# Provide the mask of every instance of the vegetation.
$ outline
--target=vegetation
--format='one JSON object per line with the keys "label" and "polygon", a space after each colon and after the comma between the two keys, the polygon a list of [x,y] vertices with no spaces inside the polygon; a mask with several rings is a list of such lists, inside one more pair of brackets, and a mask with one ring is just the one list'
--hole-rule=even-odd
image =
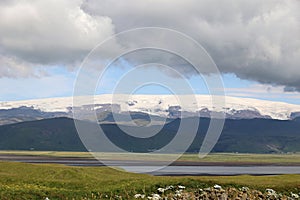
{"label": "vegetation", "polygon": [[[157,154],[151,157],[151,159],[160,161],[164,161],[171,157],[175,158],[179,157],[178,161],[187,162],[215,163],[216,164],[220,163],[245,164],[265,164],[288,165],[300,165],[300,153],[280,154],[256,154],[234,153],[211,153],[203,158],[199,158],[198,154],[185,154],[181,156],[177,154]],[[0,155],[29,155],[36,156],[59,157],[66,157],[89,158],[94,158],[90,152],[74,152],[52,151],[0,151]],[[119,160],[143,160],[147,154],[139,153],[94,153],[102,159],[109,159],[113,158]]]}
{"label": "vegetation", "polygon": [[[248,119],[243,120],[226,120],[222,134],[212,152],[267,153],[281,153],[300,152],[300,122],[296,120],[285,121],[266,119]],[[32,149],[40,151],[87,151],[79,138],[73,119],[63,118],[48,119],[0,126],[0,150],[28,150]],[[148,138],[144,138],[134,137],[123,132],[121,128],[115,124],[101,124],[101,127],[104,131],[107,137],[116,145],[129,152],[148,152],[154,149],[160,149],[170,142],[175,136],[181,121],[177,119],[163,126],[160,132],[153,136]],[[203,139],[206,134],[210,120],[207,118],[201,118],[198,131],[196,137],[187,151],[191,153],[198,152],[202,144]],[[90,127],[88,122],[77,121],[86,127],[91,128],[85,132],[91,132],[95,131],[94,127]],[[136,133],[142,131],[137,127],[127,127],[126,129]],[[180,152],[184,149],[174,147],[173,152]],[[194,123],[193,118],[188,118],[186,123]],[[151,132],[156,127],[152,126],[145,130]],[[188,129],[185,134],[191,134]]]}
{"label": "vegetation", "polygon": [[168,185],[184,185],[188,189],[202,188],[219,184],[225,187],[234,187],[238,188],[244,186],[257,189],[263,191],[267,188],[271,188],[280,192],[287,193],[292,192],[299,193],[300,189],[300,175],[261,176],[227,176],[223,177],[215,176],[185,177],[158,177],[149,175],[129,173],[106,167],[73,167],[61,165],[45,164],[35,165],[37,164],[29,164],[10,162],[0,162],[0,199],[4,200],[13,199],[45,199],[47,196],[50,200],[55,199],[115,199],[117,194],[126,199],[131,199],[136,193],[151,194],[159,187],[164,187]]}

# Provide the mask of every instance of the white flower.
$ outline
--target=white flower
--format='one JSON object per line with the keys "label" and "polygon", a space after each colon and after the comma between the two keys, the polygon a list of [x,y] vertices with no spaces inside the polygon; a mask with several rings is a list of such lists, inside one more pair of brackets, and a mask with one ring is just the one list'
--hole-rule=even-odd
{"label": "white flower", "polygon": [[175,194],[176,197],[181,197],[181,194]]}
{"label": "white flower", "polygon": [[167,190],[171,190],[175,187],[172,185],[168,186],[164,189]]}
{"label": "white flower", "polygon": [[291,197],[297,199],[299,198],[299,195],[291,192]]}
{"label": "white flower", "polygon": [[152,196],[152,200],[160,200],[161,199],[160,195],[156,194],[153,194]]}
{"label": "white flower", "polygon": [[218,189],[219,190],[223,188],[219,185],[215,184],[214,187],[214,189]]}
{"label": "white flower", "polygon": [[152,194],[152,196],[148,196],[147,199],[152,200],[160,200],[161,198],[159,194]]}
{"label": "white flower", "polygon": [[181,189],[185,189],[187,187],[179,185],[178,188]]}
{"label": "white flower", "polygon": [[175,196],[178,197],[180,197],[182,195],[182,191],[184,190],[176,190],[175,192]]}
{"label": "white flower", "polygon": [[140,198],[143,199],[145,198],[145,195],[141,194],[135,194],[134,197],[136,199]]}
{"label": "white flower", "polygon": [[250,190],[248,187],[243,187],[242,186],[241,191],[246,192]]}
{"label": "white flower", "polygon": [[276,193],[276,191],[272,189],[266,189],[266,192],[270,195],[275,195]]}
{"label": "white flower", "polygon": [[157,191],[161,193],[164,193],[165,191],[165,189],[163,188],[158,188]]}

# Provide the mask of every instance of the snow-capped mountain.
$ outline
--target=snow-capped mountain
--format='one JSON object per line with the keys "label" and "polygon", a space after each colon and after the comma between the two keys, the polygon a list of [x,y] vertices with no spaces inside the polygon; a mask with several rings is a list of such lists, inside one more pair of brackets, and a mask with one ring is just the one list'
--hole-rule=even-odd
{"label": "snow-capped mountain", "polygon": [[64,116],[73,117],[73,102],[75,107],[83,111],[82,112],[93,109],[98,113],[106,112],[113,112],[121,114],[126,112],[141,113],[145,113],[156,116],[172,118],[198,116],[205,117],[209,117],[212,112],[225,112],[227,118],[236,119],[267,118],[286,120],[292,119],[300,116],[300,105],[288,104],[288,103],[268,101],[248,98],[229,97],[225,97],[225,104],[221,105],[213,105],[211,96],[207,95],[184,95],[180,96],[168,95],[131,95],[128,99],[126,95],[98,95],[93,97],[94,99],[93,104],[89,103],[85,98],[76,98],[74,102],[72,97],[40,99],[21,101],[0,102],[0,124],[5,124],[11,122],[27,121],[33,119],[37,119],[50,118],[60,116]]}

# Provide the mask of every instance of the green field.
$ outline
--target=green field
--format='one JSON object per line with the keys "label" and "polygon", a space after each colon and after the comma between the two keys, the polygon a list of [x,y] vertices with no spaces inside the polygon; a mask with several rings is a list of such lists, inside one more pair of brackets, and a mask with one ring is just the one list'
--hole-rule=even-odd
{"label": "green field", "polygon": [[[269,164],[295,165],[300,165],[300,153],[286,154],[261,154],[223,153],[212,153],[203,158],[199,158],[198,154],[185,154],[181,156],[174,154],[162,154],[152,155],[141,153],[94,153],[102,159],[131,160],[144,160],[146,156],[148,160],[154,160],[163,161],[179,157],[178,161],[195,162],[200,162],[207,163],[205,162],[218,163],[224,163],[228,162],[233,163],[244,163]],[[6,154],[11,155],[29,155],[40,156],[63,157],[71,157],[90,158],[94,157],[88,152],[68,152],[46,151],[0,151],[0,155]]]}
{"label": "green field", "polygon": [[0,199],[4,200],[13,199],[44,199],[48,196],[50,200],[55,199],[114,199],[115,195],[120,195],[125,199],[132,199],[133,195],[137,193],[150,194],[155,191],[159,187],[163,187],[169,185],[184,185],[188,189],[202,188],[216,184],[220,184],[224,187],[235,187],[248,186],[249,188],[256,189],[263,191],[267,188],[272,188],[283,193],[296,192],[300,192],[300,175],[261,176],[224,176],[226,177],[214,176],[184,177],[157,177],[149,175],[129,173],[106,167],[73,167],[61,165],[45,164],[30,164],[10,162],[0,162]]}

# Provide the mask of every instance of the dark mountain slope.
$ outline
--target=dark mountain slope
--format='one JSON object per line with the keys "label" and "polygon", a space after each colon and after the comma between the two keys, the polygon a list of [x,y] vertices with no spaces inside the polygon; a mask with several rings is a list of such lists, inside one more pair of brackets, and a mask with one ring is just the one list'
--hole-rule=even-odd
{"label": "dark mountain slope", "polygon": [[53,119],[48,119],[28,122],[24,122],[15,124],[0,126],[0,149],[5,150],[30,150],[28,149],[51,151],[86,151],[80,140],[75,128],[74,124],[73,119],[65,118],[55,118]]}
{"label": "dark mountain slope", "polygon": [[[268,119],[246,119],[244,120],[226,120],[222,134],[217,144],[213,150],[215,152],[232,152],[259,153],[300,152],[300,121],[296,120],[284,121]],[[76,130],[73,119],[63,118],[50,119],[0,126],[0,150],[26,150],[31,149],[53,151],[86,151],[80,140]],[[136,151],[147,152],[152,150],[159,149],[169,143],[175,136],[181,120],[177,119],[165,125],[159,133],[148,138],[138,138],[138,135],[128,135],[121,130],[116,124],[100,124],[108,138],[115,144],[128,151]],[[201,118],[196,138],[188,150],[190,152],[197,152],[201,145],[211,119],[205,118]],[[139,131],[139,127],[132,127],[124,126],[128,131],[133,130],[144,137],[148,135],[152,135],[152,131],[157,127],[150,127],[144,132]],[[194,118],[188,118],[186,123],[193,123]],[[178,149],[173,149],[174,151],[181,150],[179,145]],[[190,134],[190,130],[186,130],[186,134]],[[81,122],[88,125],[88,122]]]}

